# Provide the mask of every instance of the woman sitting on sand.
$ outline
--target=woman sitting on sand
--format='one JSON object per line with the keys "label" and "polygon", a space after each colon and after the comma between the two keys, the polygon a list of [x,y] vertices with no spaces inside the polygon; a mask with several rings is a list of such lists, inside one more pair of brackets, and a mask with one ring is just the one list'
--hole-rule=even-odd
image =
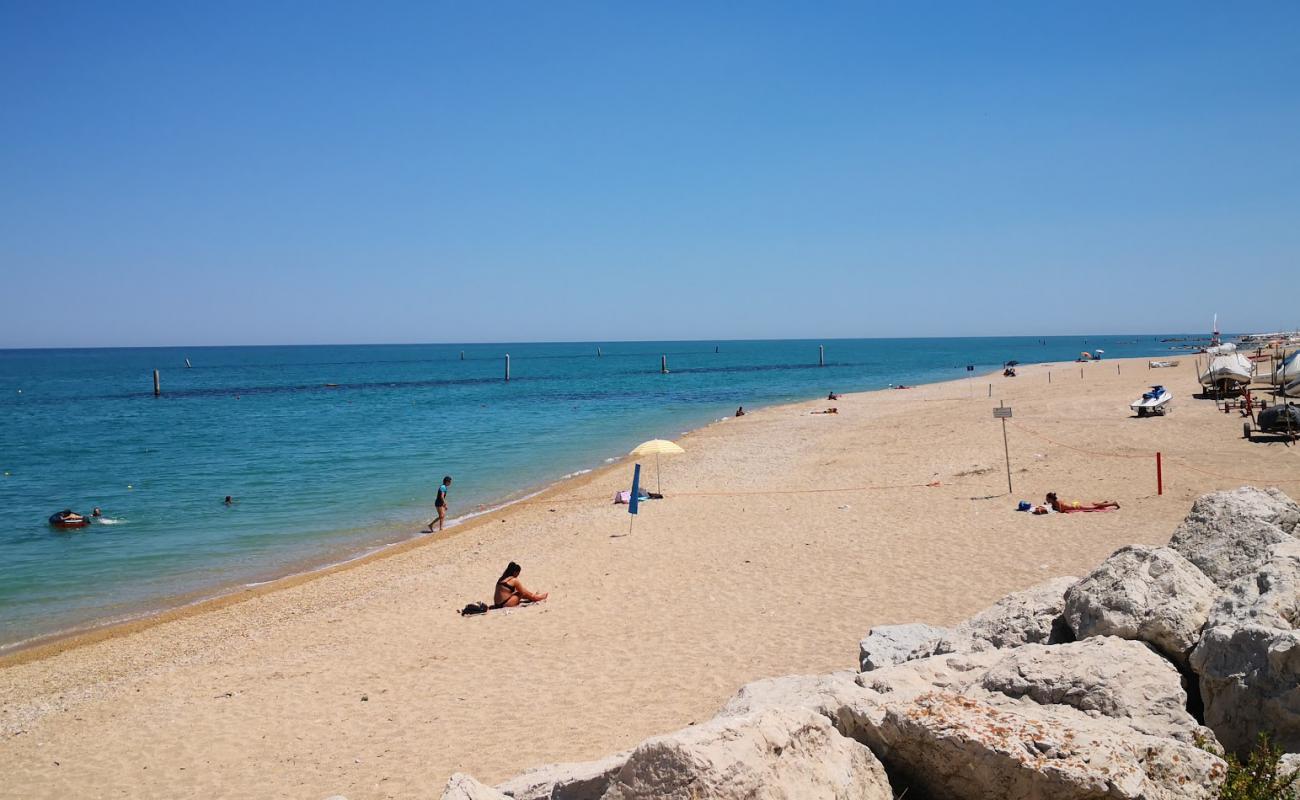
{"label": "woman sitting on sand", "polygon": [[1116,501],[1106,501],[1084,504],[1077,501],[1071,502],[1060,502],[1055,492],[1049,492],[1046,496],[1046,503],[1055,511],[1059,513],[1068,513],[1102,511],[1121,508]]}
{"label": "woman sitting on sand", "polygon": [[520,565],[512,561],[508,565],[496,584],[493,608],[502,608],[518,606],[522,603],[540,602],[548,598],[548,593],[535,594],[526,589],[518,579],[521,569]]}

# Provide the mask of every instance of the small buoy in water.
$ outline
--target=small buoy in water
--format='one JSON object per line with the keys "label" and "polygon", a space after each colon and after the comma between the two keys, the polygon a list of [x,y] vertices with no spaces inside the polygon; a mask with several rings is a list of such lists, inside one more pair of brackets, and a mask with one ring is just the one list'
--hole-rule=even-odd
{"label": "small buoy in water", "polygon": [[132,490],[134,485],[128,484],[127,487],[128,490]]}

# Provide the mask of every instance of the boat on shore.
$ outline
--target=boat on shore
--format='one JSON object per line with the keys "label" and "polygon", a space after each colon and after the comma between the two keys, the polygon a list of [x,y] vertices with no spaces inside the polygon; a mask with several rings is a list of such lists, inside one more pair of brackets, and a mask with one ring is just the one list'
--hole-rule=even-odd
{"label": "boat on shore", "polygon": [[1240,353],[1233,352],[1211,357],[1199,376],[1199,380],[1202,386],[1225,393],[1230,393],[1238,391],[1252,382],[1255,372],[1255,364]]}
{"label": "boat on shore", "polygon": [[1276,364],[1271,377],[1271,384],[1286,387],[1294,381],[1300,380],[1300,350],[1295,350]]}

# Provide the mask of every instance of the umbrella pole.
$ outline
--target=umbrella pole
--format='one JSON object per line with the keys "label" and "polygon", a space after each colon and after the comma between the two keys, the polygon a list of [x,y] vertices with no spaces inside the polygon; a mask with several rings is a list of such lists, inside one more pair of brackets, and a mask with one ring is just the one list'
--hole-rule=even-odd
{"label": "umbrella pole", "polygon": [[659,455],[660,454],[656,453],[656,467],[657,489],[657,494],[662,494],[661,487],[661,478],[659,460]]}

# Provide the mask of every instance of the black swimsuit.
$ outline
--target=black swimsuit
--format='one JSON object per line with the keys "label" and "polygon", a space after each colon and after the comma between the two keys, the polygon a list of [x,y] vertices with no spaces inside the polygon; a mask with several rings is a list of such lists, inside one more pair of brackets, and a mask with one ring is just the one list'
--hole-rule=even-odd
{"label": "black swimsuit", "polygon": [[494,603],[493,608],[501,608],[506,607],[506,603],[511,599],[519,594],[518,590],[504,581],[499,581],[497,585],[498,588],[505,588],[510,592],[509,596],[499,603]]}

